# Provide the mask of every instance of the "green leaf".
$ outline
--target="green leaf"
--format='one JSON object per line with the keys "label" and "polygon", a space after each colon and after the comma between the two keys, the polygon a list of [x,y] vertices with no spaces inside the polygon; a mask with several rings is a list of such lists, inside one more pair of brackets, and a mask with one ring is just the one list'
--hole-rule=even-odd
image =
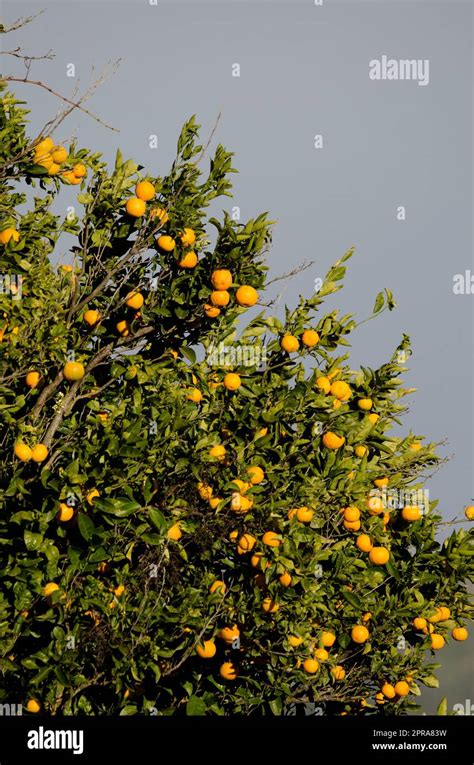
{"label": "green leaf", "polygon": [[78,513],[78,524],[79,530],[81,534],[86,541],[90,541],[93,536],[95,532],[95,525],[90,517],[83,513]]}
{"label": "green leaf", "polygon": [[282,703],[281,698],[270,700],[269,705],[273,715],[277,716],[281,716],[282,710]]}
{"label": "green leaf", "polygon": [[443,697],[439,704],[435,713],[439,716],[446,716],[447,714],[447,698]]}
{"label": "green leaf", "polygon": [[383,307],[385,303],[385,297],[383,292],[379,292],[376,298],[374,306],[373,311],[374,314],[378,313]]}
{"label": "green leaf", "polygon": [[432,688],[439,688],[439,681],[437,677],[433,675],[427,675],[426,677],[422,678],[420,678],[420,681],[426,686]]}
{"label": "green leaf", "polygon": [[363,609],[363,604],[359,596],[352,592],[344,590],[342,594],[346,601],[353,606],[358,609]]}
{"label": "green leaf", "polygon": [[186,716],[201,716],[205,715],[206,711],[206,704],[203,699],[196,696],[191,696],[187,702],[186,707]]}
{"label": "green leaf", "polygon": [[151,521],[156,528],[160,531],[166,528],[167,523],[163,515],[159,510],[155,509],[151,509],[148,514]]}
{"label": "green leaf", "polygon": [[30,531],[24,530],[24,541],[27,549],[31,551],[37,551],[40,547],[43,541],[43,534],[34,533]]}

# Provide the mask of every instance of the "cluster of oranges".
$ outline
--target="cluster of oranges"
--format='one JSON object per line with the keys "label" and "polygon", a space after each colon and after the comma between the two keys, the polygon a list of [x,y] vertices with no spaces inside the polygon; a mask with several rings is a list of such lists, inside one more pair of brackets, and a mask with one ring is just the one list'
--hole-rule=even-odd
{"label": "cluster of oranges", "polygon": [[[210,318],[215,318],[221,313],[221,309],[225,307],[230,303],[231,297],[229,289],[233,284],[233,276],[230,270],[222,268],[213,271],[211,275],[211,284],[213,289],[209,297],[209,302],[204,304],[204,312]],[[251,285],[242,285],[236,288],[235,299],[237,305],[247,308],[254,306],[257,302],[259,298],[258,292]]]}
{"label": "cluster of oranges", "polygon": [[53,141],[49,136],[38,143],[34,148],[34,155],[33,159],[35,164],[45,168],[50,176],[54,176],[61,173],[61,178],[72,185],[80,184],[82,180],[86,175],[87,171],[83,163],[75,163],[72,168],[61,172],[61,166],[68,160],[69,156],[67,149],[62,146],[55,146]]}
{"label": "cluster of oranges", "polygon": [[[300,347],[300,341],[297,336],[289,333],[287,333],[280,339],[280,348],[287,353],[293,353],[298,351]],[[305,329],[301,335],[301,341],[306,347],[311,348],[316,346],[320,342],[320,337],[317,331],[313,329]]]}
{"label": "cluster of oranges", "polygon": [[[451,610],[446,606],[437,606],[432,614],[426,618],[421,616],[414,618],[412,625],[414,630],[429,636],[431,647],[435,650],[443,648],[445,644],[445,639],[443,635],[436,632],[434,625],[448,621],[451,617]],[[451,634],[454,640],[461,642],[465,641],[468,637],[468,631],[466,628],[457,626],[452,629]]]}

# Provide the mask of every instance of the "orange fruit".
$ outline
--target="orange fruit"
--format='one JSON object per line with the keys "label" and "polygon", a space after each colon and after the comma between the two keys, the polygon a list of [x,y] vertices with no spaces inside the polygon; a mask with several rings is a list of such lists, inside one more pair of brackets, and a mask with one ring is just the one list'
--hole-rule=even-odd
{"label": "orange fruit", "polygon": [[70,361],[72,362],[67,362],[63,368],[63,375],[67,380],[72,381],[78,381],[84,377],[85,371],[83,364],[79,362],[74,362]]}
{"label": "orange fruit", "polygon": [[413,451],[417,451],[421,449],[422,448],[422,444],[419,442],[413,442],[413,443],[409,445],[409,449]]}
{"label": "orange fruit", "polygon": [[41,155],[41,153],[48,152],[54,149],[54,143],[52,139],[48,136],[40,141],[34,146],[34,150],[36,154]]}
{"label": "orange fruit", "polygon": [[405,681],[399,681],[395,684],[394,688],[395,692],[399,697],[403,697],[408,695],[409,693],[409,686],[407,682]]}
{"label": "orange fruit", "polygon": [[30,713],[34,714],[38,713],[41,709],[41,704],[35,699],[29,699],[26,705],[26,710]]}
{"label": "orange fruit", "polygon": [[174,541],[178,541],[182,536],[182,531],[181,531],[179,522],[173,524],[168,530],[167,534],[167,538]]}
{"label": "orange fruit", "polygon": [[151,182],[146,180],[138,182],[135,188],[135,193],[137,198],[141,200],[146,202],[151,200],[155,195],[155,188]]}
{"label": "orange fruit", "polygon": [[54,583],[55,582],[50,582],[45,585],[42,590],[42,593],[44,597],[48,597],[52,595],[52,593],[60,589],[58,584]]}
{"label": "orange fruit", "polygon": [[308,507],[304,506],[304,507],[297,508],[296,513],[296,518],[302,523],[310,523],[314,515],[314,511]]}
{"label": "orange fruit", "polygon": [[240,479],[233,479],[232,482],[234,484],[238,487],[238,489],[241,494],[245,494],[248,490],[250,488],[250,484]]}
{"label": "orange fruit", "polygon": [[235,680],[237,676],[237,671],[235,665],[230,661],[224,662],[221,666],[219,671],[222,678],[229,680]]}
{"label": "orange fruit", "polygon": [[408,522],[416,522],[421,518],[422,514],[420,508],[416,506],[405,506],[403,509],[401,514],[403,519]]}
{"label": "orange fruit", "polygon": [[339,436],[331,431],[327,431],[323,436],[322,440],[325,447],[332,450],[336,450],[340,448],[345,442],[345,437]]}
{"label": "orange fruit", "polygon": [[259,484],[264,480],[265,474],[262,468],[257,465],[255,465],[248,468],[247,472],[250,478],[250,482],[255,485]]}
{"label": "orange fruit", "polygon": [[279,604],[275,602],[272,598],[268,597],[263,600],[262,607],[265,612],[270,613],[276,613],[279,609],[280,608]]}
{"label": "orange fruit", "polygon": [[348,530],[355,531],[359,531],[361,527],[361,523],[360,520],[359,520],[351,522],[349,521],[344,521],[343,526]]}
{"label": "orange fruit", "polygon": [[190,388],[187,393],[187,399],[193,402],[194,403],[198,403],[202,400],[203,396],[202,392],[199,389],[195,388]]}
{"label": "orange fruit", "polygon": [[345,672],[344,668],[340,665],[336,665],[331,669],[331,673],[333,677],[336,681],[342,681],[345,677]]}
{"label": "orange fruit", "polygon": [[375,565],[385,565],[388,561],[390,557],[389,551],[385,547],[381,546],[379,547],[373,547],[369,554],[369,558],[371,562]]}
{"label": "orange fruit", "polygon": [[90,326],[96,325],[99,321],[101,317],[100,313],[96,310],[90,309],[84,313],[83,320]]}
{"label": "orange fruit", "polygon": [[131,291],[126,297],[125,301],[127,306],[135,310],[139,310],[143,306],[144,302],[144,297],[142,293],[138,291]]}
{"label": "orange fruit", "polygon": [[375,700],[377,704],[381,705],[385,704],[385,698],[382,692],[379,692],[375,694]]}
{"label": "orange fruit", "polygon": [[258,552],[251,556],[251,565],[256,568],[257,568],[261,567],[261,563],[264,556],[262,552]]}
{"label": "orange fruit", "polygon": [[371,612],[367,612],[363,614],[362,618],[362,622],[365,623],[366,623],[371,620],[372,617],[372,613]]}
{"label": "orange fruit", "polygon": [[26,385],[30,388],[36,388],[40,381],[40,373],[36,371],[30,371],[26,376]]}
{"label": "orange fruit", "polygon": [[299,348],[299,341],[297,337],[291,334],[287,334],[283,336],[280,342],[280,346],[282,350],[288,353],[296,352]]}
{"label": "orange fruit", "polygon": [[45,169],[49,170],[53,165],[58,166],[54,161],[52,156],[50,152],[47,152],[41,155],[35,155],[34,160],[35,164],[45,168]]}
{"label": "orange fruit", "polygon": [[361,551],[366,552],[370,552],[373,548],[373,544],[369,536],[365,534],[362,534],[357,537],[356,541],[356,545]]}
{"label": "orange fruit", "polygon": [[241,379],[239,375],[235,373],[227,373],[224,377],[223,383],[226,389],[230,391],[236,391],[241,385]]}
{"label": "orange fruit", "polygon": [[243,285],[238,288],[235,296],[237,304],[243,307],[251,307],[256,304],[259,298],[258,292],[251,286],[247,285]]}
{"label": "orange fruit", "polygon": [[325,648],[331,647],[334,643],[336,640],[336,636],[334,633],[327,631],[323,631],[322,634],[322,643]]}
{"label": "orange fruit", "polygon": [[146,205],[144,201],[135,197],[131,197],[133,198],[128,199],[125,206],[126,207],[126,211],[130,216],[138,218],[144,214],[146,209]]}
{"label": "orange fruit", "polygon": [[189,251],[178,261],[178,265],[183,268],[192,269],[197,265],[198,261],[198,257],[195,251]]}
{"label": "orange fruit", "polygon": [[367,507],[371,515],[377,515],[383,512],[385,508],[384,502],[380,496],[374,495],[370,495],[367,500]]}
{"label": "orange fruit", "polygon": [[316,659],[323,661],[323,662],[328,660],[329,658],[329,654],[327,650],[323,648],[319,648],[317,649],[316,649],[314,654]]}
{"label": "orange fruit", "polygon": [[239,539],[237,545],[237,551],[239,555],[244,554],[251,551],[255,545],[257,541],[255,537],[248,533],[244,533]]}
{"label": "orange fruit", "polygon": [[313,674],[317,672],[319,668],[319,662],[315,659],[307,658],[303,663],[303,667],[305,672],[309,674]]}
{"label": "orange fruit", "polygon": [[217,591],[222,595],[226,592],[227,588],[224,582],[220,580],[215,580],[211,585],[208,591],[212,594]]}
{"label": "orange fruit", "polygon": [[218,269],[214,270],[211,276],[211,282],[214,289],[219,291],[226,290],[232,285],[233,277],[231,271],[227,269]]}
{"label": "orange fruit", "polygon": [[81,183],[81,178],[76,176],[72,170],[70,170],[62,173],[62,179],[64,180],[71,185],[77,185]]}
{"label": "orange fruit", "polygon": [[374,480],[374,484],[376,487],[381,489],[387,487],[389,483],[389,479],[386,477],[382,477]]}
{"label": "orange fruit", "polygon": [[388,683],[384,683],[382,687],[381,688],[381,692],[386,698],[391,699],[395,697],[396,693],[394,686]]}
{"label": "orange fruit", "polygon": [[74,174],[77,178],[81,178],[86,176],[87,170],[84,164],[82,163],[78,163],[74,165],[72,169]]}
{"label": "orange fruit", "polygon": [[331,387],[331,383],[327,377],[321,376],[316,379],[316,386],[324,392],[325,394],[329,393]]}
{"label": "orange fruit", "polygon": [[73,517],[74,513],[74,508],[70,506],[65,503],[60,503],[60,508],[57,517],[58,521],[63,522],[68,522]]}
{"label": "orange fruit", "polygon": [[253,500],[249,499],[238,492],[234,492],[232,496],[231,505],[231,511],[238,513],[246,513],[253,505]]}
{"label": "orange fruit", "polygon": [[157,207],[151,209],[149,215],[150,215],[150,219],[154,220],[156,218],[163,225],[169,221],[169,217],[168,213],[164,209]]}
{"label": "orange fruit", "polygon": [[206,640],[196,646],[196,653],[202,658],[212,658],[215,656],[217,649],[214,640]]}
{"label": "orange fruit", "polygon": [[181,236],[181,242],[184,247],[192,246],[196,240],[196,235],[193,229],[184,227],[184,232]]}
{"label": "orange fruit", "polygon": [[175,249],[176,244],[175,240],[171,236],[167,235],[162,235],[157,238],[156,242],[159,248],[166,252],[170,252]]}
{"label": "orange fruit", "polygon": [[99,496],[100,496],[100,492],[96,489],[98,488],[93,488],[92,490],[88,492],[86,496],[86,500],[89,504],[93,504],[95,498]]}
{"label": "orange fruit", "polygon": [[212,305],[208,303],[206,303],[203,307],[204,312],[208,318],[216,318],[221,312],[219,308]]}
{"label": "orange fruit", "polygon": [[291,647],[298,647],[304,642],[302,637],[294,635],[289,635],[288,637],[288,641]]}
{"label": "orange fruit", "polygon": [[212,446],[209,452],[209,456],[213,458],[215,458],[219,460],[223,460],[225,456],[226,452],[226,450],[224,446],[220,444],[219,444]]}
{"label": "orange fruit", "polygon": [[376,413],[370,413],[367,417],[372,424],[376,424],[379,419],[380,419],[380,415]]}
{"label": "orange fruit", "polygon": [[351,522],[358,521],[360,518],[360,512],[358,508],[354,506],[351,506],[344,509],[344,519],[347,521]]}
{"label": "orange fruit", "polygon": [[364,411],[369,411],[372,407],[373,404],[372,399],[368,398],[363,398],[358,400],[357,404],[360,409]]}
{"label": "orange fruit", "polygon": [[124,585],[118,585],[113,591],[115,596],[117,597],[121,597],[125,590],[125,589]]}
{"label": "orange fruit", "polygon": [[218,497],[212,497],[208,500],[210,508],[212,509],[216,509],[222,500],[222,498]]}
{"label": "orange fruit", "polygon": [[319,342],[320,338],[319,334],[314,330],[308,329],[303,332],[301,337],[302,343],[308,347],[314,347]]}
{"label": "orange fruit", "polygon": [[366,642],[369,637],[369,631],[365,626],[361,625],[355,625],[351,631],[351,637],[353,641],[358,644],[362,644],[362,643]]}
{"label": "orange fruit", "polygon": [[461,642],[465,641],[468,637],[468,631],[466,628],[462,627],[457,627],[452,630],[452,636],[454,640]]}
{"label": "orange fruit", "polygon": [[425,618],[421,617],[416,617],[415,619],[414,617],[412,624],[415,630],[420,631],[424,631],[427,627],[427,623]]}
{"label": "orange fruit", "polygon": [[230,300],[230,293],[226,290],[216,290],[210,293],[210,302],[215,306],[220,307],[224,307],[228,305]]}
{"label": "orange fruit", "polygon": [[129,336],[130,332],[130,326],[129,322],[125,320],[120,320],[116,325],[116,329],[118,333],[124,337],[125,337]]}
{"label": "orange fruit", "polygon": [[444,637],[440,634],[436,633],[432,633],[431,636],[431,648],[435,650],[438,650],[444,647],[445,643],[445,641]]}
{"label": "orange fruit", "polygon": [[60,171],[61,168],[59,164],[58,164],[54,162],[48,167],[48,173],[50,176],[57,175]]}
{"label": "orange fruit", "polygon": [[282,543],[281,539],[277,533],[272,531],[268,531],[263,535],[262,539],[262,543],[270,547],[279,547]]}
{"label": "orange fruit", "polygon": [[346,382],[338,380],[331,384],[330,391],[331,395],[335,396],[335,398],[341,401],[347,401],[350,397],[352,393],[350,386]]}
{"label": "orange fruit", "polygon": [[234,640],[240,636],[240,631],[238,627],[234,623],[233,627],[225,627],[221,629],[218,633],[218,637],[225,641],[228,644],[232,644]]}
{"label": "orange fruit", "polygon": [[63,146],[59,146],[52,149],[51,154],[54,162],[60,165],[62,163],[67,159],[68,155],[68,151]]}
{"label": "orange fruit", "polygon": [[286,572],[279,576],[279,578],[280,584],[285,587],[289,587],[292,583],[292,579],[291,575],[287,572]]}
{"label": "orange fruit", "polygon": [[368,451],[368,447],[361,445],[359,445],[355,447],[355,453],[357,457],[362,458],[366,455]]}
{"label": "orange fruit", "polygon": [[49,453],[48,449],[45,445],[40,443],[34,446],[31,452],[31,458],[34,462],[39,463],[45,461]]}
{"label": "orange fruit", "polygon": [[20,233],[15,229],[10,227],[3,229],[0,233],[0,243],[7,244],[11,240],[17,243],[20,239]]}
{"label": "orange fruit", "polygon": [[202,500],[210,500],[213,495],[213,491],[212,487],[200,481],[197,485],[197,490]]}
{"label": "orange fruit", "polygon": [[474,506],[466,506],[465,510],[464,511],[465,516],[469,521],[473,521],[474,519]]}
{"label": "orange fruit", "polygon": [[14,453],[17,458],[24,462],[30,461],[32,457],[32,451],[30,447],[22,442],[18,442],[14,448]]}

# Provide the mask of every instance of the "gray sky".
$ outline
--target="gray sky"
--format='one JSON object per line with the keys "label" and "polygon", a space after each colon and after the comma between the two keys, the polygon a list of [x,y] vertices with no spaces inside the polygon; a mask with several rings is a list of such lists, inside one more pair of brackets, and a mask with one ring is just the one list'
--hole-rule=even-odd
{"label": "gray sky", "polygon": [[[100,2],[2,0],[5,21],[47,9],[39,19],[8,38],[9,48],[20,45],[33,55],[54,49],[55,60],[35,63],[31,73],[66,95],[90,82],[92,64],[98,73],[107,62],[121,57],[121,67],[90,102],[90,108],[121,131],[115,134],[76,112],[61,128],[56,139],[66,141],[73,133],[112,162],[117,146],[153,173],[165,173],[174,156],[178,132],[185,119],[195,112],[207,137],[220,110],[223,115],[215,138],[235,153],[234,201],[223,201],[221,207],[240,206],[243,220],[267,209],[277,223],[270,257],[270,278],[312,259],[316,263],[284,286],[283,302],[294,304],[299,294],[310,295],[315,281],[353,244],[357,253],[350,263],[344,291],[327,301],[326,308],[356,313],[360,320],[371,311],[376,293],[385,286],[392,288],[399,309],[361,327],[353,337],[351,365],[377,366],[388,359],[404,331],[412,337],[414,351],[406,384],[418,388],[403,426],[431,440],[447,440],[443,453],[452,459],[427,485],[446,519],[462,514],[464,505],[473,499],[473,294],[453,295],[453,275],[474,269],[472,250],[472,2],[324,0],[322,7],[309,0],[224,0],[183,2],[179,0]],[[451,705],[473,695],[472,642],[443,651],[442,689]],[[383,57],[429,61],[429,84],[422,86],[412,80],[370,80],[369,61]],[[17,87],[32,109],[32,135],[58,108],[57,100],[32,86]],[[425,694],[426,711],[443,695],[437,689]],[[158,135],[158,150],[149,149],[149,135]],[[397,220],[397,207],[406,207],[406,221]],[[21,63],[2,61],[12,71],[21,71]],[[76,78],[65,76],[69,63],[75,64]],[[313,147],[316,134],[323,136],[323,149]],[[240,64],[240,77],[232,77],[232,66]]]}

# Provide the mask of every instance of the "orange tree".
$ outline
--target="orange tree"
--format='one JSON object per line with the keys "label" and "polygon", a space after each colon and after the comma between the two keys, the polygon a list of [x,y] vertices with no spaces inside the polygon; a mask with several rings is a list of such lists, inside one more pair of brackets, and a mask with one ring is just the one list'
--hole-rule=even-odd
{"label": "orange tree", "polygon": [[[389,435],[404,410],[400,377],[408,337],[380,369],[350,370],[344,347],[356,321],[335,311],[320,314],[324,297],[338,291],[351,250],[330,270],[318,292],[279,319],[262,310],[237,333],[239,318],[262,298],[266,273],[264,254],[270,242],[270,223],[264,214],[242,225],[224,213],[220,219],[205,217],[211,201],[230,192],[231,154],[218,145],[206,177],[199,169],[198,125],[190,118],[181,132],[175,161],[166,177],[154,177],[119,153],[111,171],[98,155],[77,146],[57,147],[52,136],[27,137],[25,108],[2,83],[0,195],[1,328],[0,401],[2,432],[0,495],[0,703],[22,703],[31,713],[282,714],[293,705],[313,703],[331,713],[392,714],[413,711],[421,684],[436,686],[434,654],[448,639],[465,640],[469,606],[465,583],[472,573],[468,534],[463,528],[441,543],[434,538],[441,520],[433,502],[413,501],[412,493],[439,460],[432,445],[413,435]],[[65,217],[52,211],[67,185],[78,185],[77,202]],[[373,314],[394,306],[389,290],[378,295]],[[65,248],[70,250],[69,264],[56,262]]]}

